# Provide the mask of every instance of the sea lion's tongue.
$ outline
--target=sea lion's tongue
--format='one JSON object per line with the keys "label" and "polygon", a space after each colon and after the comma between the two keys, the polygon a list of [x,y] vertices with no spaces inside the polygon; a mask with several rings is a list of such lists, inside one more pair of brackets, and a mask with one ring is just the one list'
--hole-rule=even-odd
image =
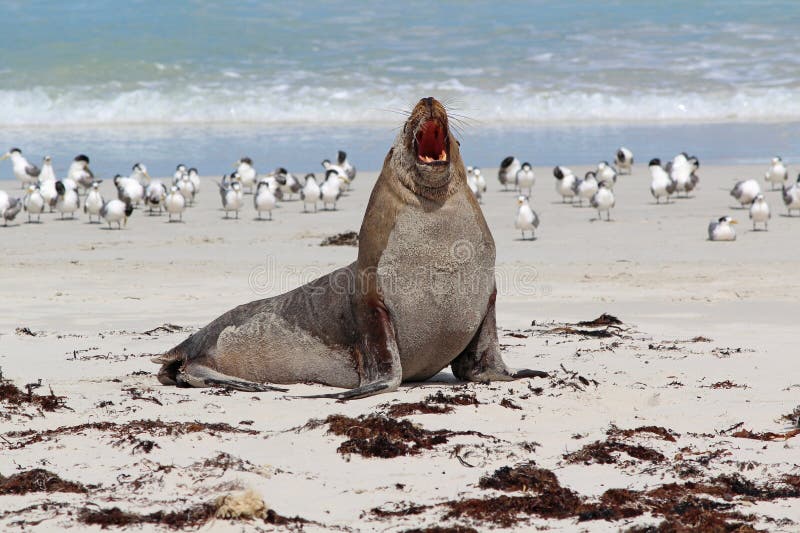
{"label": "sea lion's tongue", "polygon": [[417,158],[422,162],[428,164],[435,162],[447,162],[446,141],[446,133],[443,127],[435,120],[429,120],[421,125],[416,135],[417,147]]}

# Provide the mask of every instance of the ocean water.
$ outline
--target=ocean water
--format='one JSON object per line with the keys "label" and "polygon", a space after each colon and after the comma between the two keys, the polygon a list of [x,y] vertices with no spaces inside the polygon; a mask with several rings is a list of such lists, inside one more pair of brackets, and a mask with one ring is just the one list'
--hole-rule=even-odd
{"label": "ocean water", "polygon": [[[461,135],[470,160],[483,166],[494,165],[511,150],[539,164],[592,162],[609,158],[618,144],[626,144],[647,158],[687,150],[710,162],[760,161],[775,154],[799,159],[800,105],[800,6],[796,1],[700,1],[428,2],[416,1],[371,3],[332,1],[288,3],[134,0],[127,2],[2,1],[4,18],[0,41],[0,145],[19,146],[35,161],[47,152],[63,167],[76,152],[88,152],[100,172],[125,172],[137,160],[164,174],[182,160],[212,174],[228,171],[233,160],[246,153],[266,168],[283,165],[303,171],[316,169],[320,160],[345,147],[362,168],[377,169],[404,111],[423,95],[440,97],[462,118]],[[10,174],[10,165],[0,165],[0,179]]]}

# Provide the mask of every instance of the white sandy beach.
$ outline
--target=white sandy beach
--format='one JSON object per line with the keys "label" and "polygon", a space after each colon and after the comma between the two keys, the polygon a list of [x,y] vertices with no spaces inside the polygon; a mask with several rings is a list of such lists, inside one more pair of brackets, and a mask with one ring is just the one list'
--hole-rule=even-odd
{"label": "white sandy beach", "polygon": [[[160,386],[150,359],[235,305],[282,292],[356,259],[356,247],[318,245],[327,236],[358,229],[376,173],[361,172],[336,212],[302,213],[301,201],[282,202],[272,221],[256,221],[250,195],[239,220],[224,220],[213,179],[205,178],[196,206],[187,210],[181,224],[137,210],[121,232],[88,223],[84,214],[72,222],[44,214],[42,224],[26,224],[23,212],[10,228],[2,228],[0,346],[2,377],[21,387],[41,379],[37,393],[63,395],[65,407],[51,412],[0,400],[0,477],[40,467],[86,487],[85,493],[38,492],[0,496],[0,530],[101,529],[81,522],[82,510],[119,509],[137,514],[177,511],[250,487],[280,516],[304,518],[304,530],[395,531],[436,526],[455,527],[608,531],[661,523],[666,518],[645,505],[635,516],[579,521],[577,516],[545,517],[544,513],[518,514],[512,524],[455,510],[448,502],[501,496],[536,497],[536,490],[505,492],[479,486],[479,479],[501,467],[532,461],[555,474],[561,484],[591,504],[608,489],[649,490],[670,483],[708,483],[722,475],[738,474],[760,486],[779,486],[784,475],[797,475],[799,437],[784,416],[800,404],[800,367],[797,362],[800,285],[800,217],[788,218],[778,192],[765,192],[773,213],[768,232],[752,232],[746,209],[736,209],[728,191],[737,179],[762,176],[766,166],[701,166],[701,183],[691,198],[657,206],[649,193],[650,174],[642,163],[617,182],[612,222],[597,222],[595,210],[561,204],[550,168],[537,168],[532,204],[542,221],[535,241],[521,241],[513,225],[517,195],[498,186],[495,170],[484,170],[490,185],[482,206],[497,245],[498,323],[508,365],[550,371],[551,378],[485,385],[456,383],[448,369],[428,383],[405,385],[397,392],[341,404],[331,400],[290,399],[279,393],[247,394]],[[456,405],[452,413],[400,416],[428,430],[473,431],[481,434],[448,436],[448,441],[407,456],[373,459],[336,452],[347,437],[327,433],[328,426],[302,428],[311,420],[338,414],[354,417],[384,412],[394,403],[419,402],[440,391],[443,395],[474,394],[478,405]],[[706,493],[697,496],[716,502],[727,520],[770,531],[796,531],[800,526],[799,499],[736,494],[734,498]],[[616,447],[611,464],[567,460],[564,456],[596,441],[607,442],[612,425],[622,430],[654,426],[673,432],[673,441],[645,431],[613,439],[661,452],[662,459],[637,459]],[[604,339],[552,331],[563,324],[594,319],[606,312],[624,322]],[[739,219],[737,242],[707,242],[707,222],[727,213]],[[176,432],[125,424],[140,421],[227,423],[230,428],[194,428]],[[216,519],[203,524],[202,530],[262,530],[285,526]],[[743,429],[788,435],[769,441],[733,436]],[[295,385],[291,395],[328,391],[316,385]],[[0,189],[17,194],[17,182],[0,182]],[[40,432],[85,424],[102,424],[50,433]],[[143,530],[166,527],[148,522]],[[102,192],[112,193],[107,179]]]}

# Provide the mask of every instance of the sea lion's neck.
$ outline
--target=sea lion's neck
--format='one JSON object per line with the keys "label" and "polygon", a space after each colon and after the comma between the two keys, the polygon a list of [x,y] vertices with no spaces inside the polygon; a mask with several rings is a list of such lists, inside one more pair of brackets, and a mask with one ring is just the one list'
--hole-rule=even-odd
{"label": "sea lion's neck", "polygon": [[394,167],[395,173],[401,184],[417,196],[436,202],[443,202],[457,191],[460,182],[458,168],[461,163],[460,158],[452,159],[448,165],[439,167],[434,166],[427,168],[417,164],[415,154],[406,147],[400,135],[393,148],[390,164]]}

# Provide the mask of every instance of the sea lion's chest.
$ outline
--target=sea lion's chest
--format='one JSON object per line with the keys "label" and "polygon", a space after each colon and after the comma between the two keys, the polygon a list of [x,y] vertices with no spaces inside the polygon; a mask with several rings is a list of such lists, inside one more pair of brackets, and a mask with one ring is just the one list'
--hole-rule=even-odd
{"label": "sea lion's chest", "polygon": [[449,364],[471,341],[483,320],[494,285],[495,248],[491,236],[483,231],[482,215],[462,194],[457,193],[442,206],[432,210],[417,206],[407,206],[399,213],[377,267],[377,277],[380,290],[395,327],[403,370],[403,379],[416,380],[427,379]]}

